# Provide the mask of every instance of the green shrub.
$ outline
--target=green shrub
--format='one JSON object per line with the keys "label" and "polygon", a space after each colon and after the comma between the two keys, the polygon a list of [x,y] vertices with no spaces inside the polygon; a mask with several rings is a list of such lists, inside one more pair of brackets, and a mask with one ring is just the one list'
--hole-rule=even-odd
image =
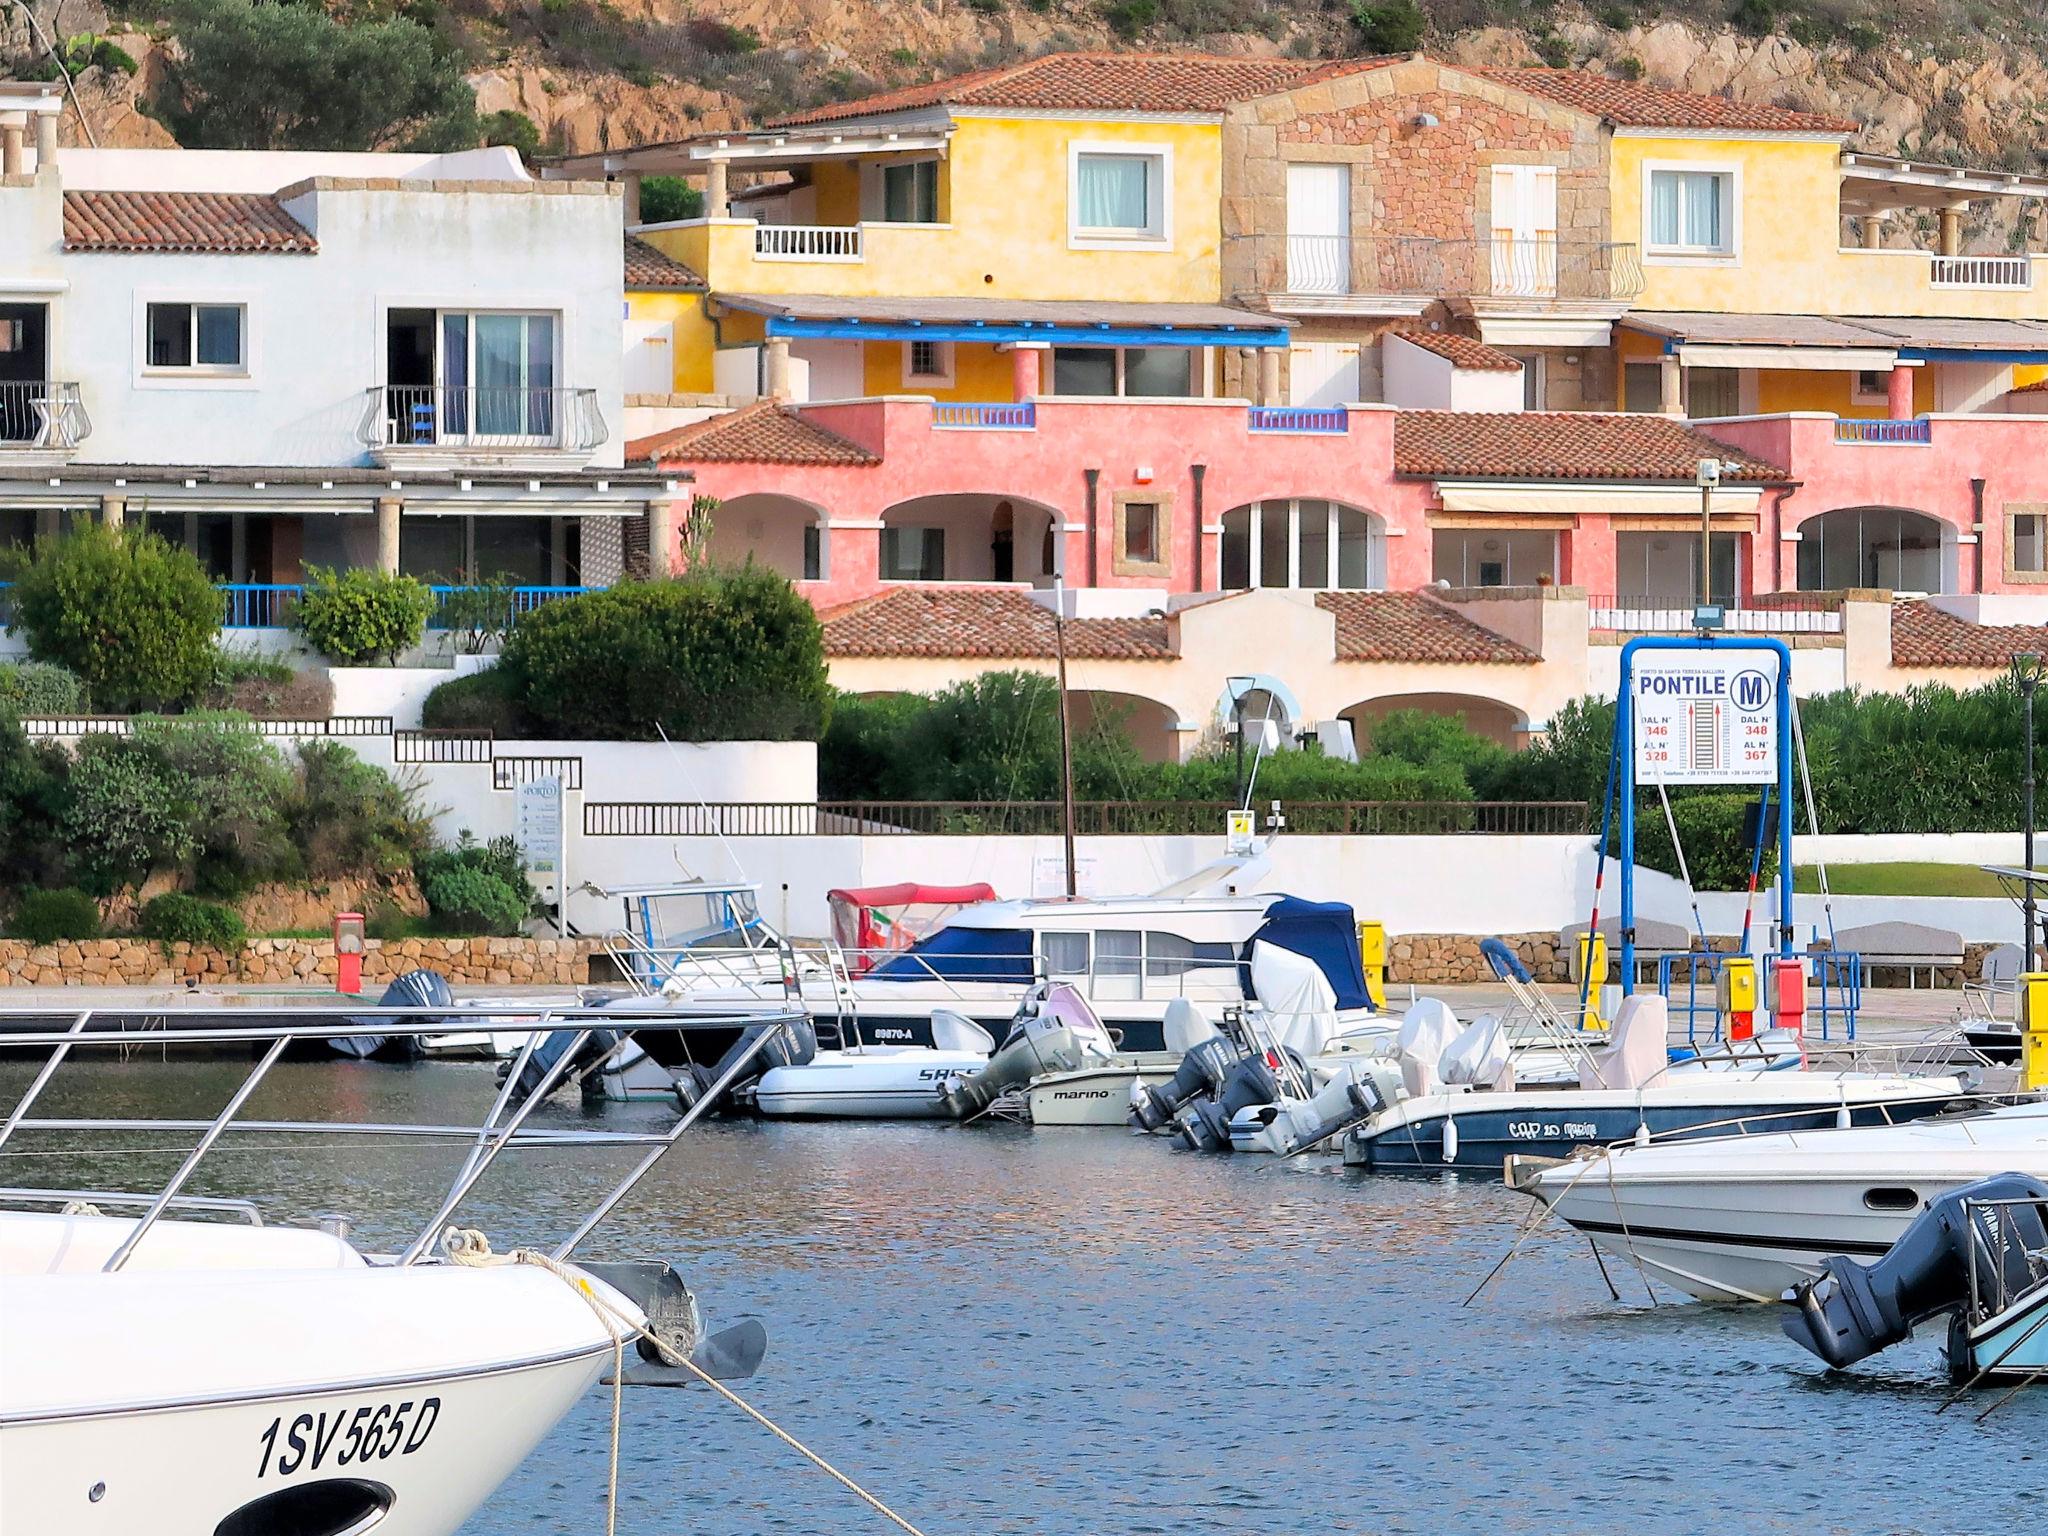
{"label": "green shrub", "polygon": [[499,665],[503,687],[520,700],[541,729],[568,739],[787,740],[816,740],[825,726],[831,698],[817,613],[784,577],[750,564],[734,571],[703,571],[669,581],[632,582],[550,603],[523,617],[505,644]]}
{"label": "green shrub", "polygon": [[1405,54],[1416,51],[1421,45],[1426,28],[1426,18],[1416,0],[1350,0],[1350,17],[1364,52],[1370,55]]}
{"label": "green shrub", "polygon": [[70,848],[66,826],[71,758],[63,748],[51,742],[31,742],[11,715],[0,709],[0,885],[52,885],[69,880]]}
{"label": "green shrub", "polygon": [[429,587],[412,577],[358,567],[343,571],[309,565],[302,595],[292,610],[292,625],[316,651],[343,665],[392,664],[401,653],[419,644],[434,604]]}
{"label": "green shrub", "polygon": [[[1759,801],[1755,793],[1700,792],[1672,798],[1671,818],[1676,824],[1693,890],[1740,891],[1747,887],[1755,844],[1744,835],[1744,822]],[[1638,865],[1679,876],[1679,865],[1661,803],[1651,794],[1636,811],[1636,859]],[[1770,884],[1777,866],[1775,838],[1765,844],[1758,888]],[[1610,853],[1619,856],[1619,829],[1610,834]]]}
{"label": "green shrub", "polygon": [[155,753],[137,750],[127,738],[94,735],[79,743],[70,772],[62,826],[74,875],[85,889],[103,897],[126,885],[139,883],[155,870],[181,868],[196,850],[189,828],[193,810],[188,798],[190,787]]}
{"label": "green shrub", "polygon": [[282,755],[252,729],[244,717],[220,715],[141,720],[135,725],[130,752],[151,755],[161,766],[185,812],[183,832],[187,849],[181,872],[203,896],[234,897],[265,880],[296,874],[302,867],[298,849],[287,832],[284,813],[293,788],[292,775]]}
{"label": "green shrub", "polygon": [[1632,82],[1642,80],[1646,68],[1642,58],[1629,53],[1613,60],[1610,67],[1617,78]]}
{"label": "green shrub", "polygon": [[160,895],[146,903],[139,914],[138,933],[164,944],[184,943],[229,951],[239,950],[247,938],[246,926],[238,913],[229,906],[174,892]]}
{"label": "green shrub", "polygon": [[192,699],[212,676],[216,636],[223,616],[222,598],[196,557],[154,535],[92,524],[59,538],[38,541],[32,558],[19,572],[12,592],[14,619],[10,629],[24,633],[34,658],[63,666],[76,675],[101,709],[178,706]]}
{"label": "green shrub", "polygon": [[499,737],[514,739],[533,733],[529,719],[517,695],[508,687],[505,669],[498,665],[436,685],[422,704],[423,727],[434,730],[488,731]]}
{"label": "green shrub", "polygon": [[416,858],[432,846],[431,820],[419,808],[416,787],[398,782],[336,741],[316,740],[300,744],[296,777],[285,801],[283,819],[287,837],[297,851],[308,879],[322,880],[399,872],[412,866]]}
{"label": "green shrub", "polygon": [[927,697],[909,693],[862,695],[840,693],[835,699],[826,731],[820,743],[818,770],[821,797],[832,799],[915,799],[921,792],[909,747],[910,734],[930,706]]}
{"label": "green shrub", "polygon": [[453,848],[436,850],[421,856],[415,865],[420,887],[437,925],[444,931],[470,934],[515,935],[535,906],[522,857],[511,837],[501,837],[480,845],[466,830]]}
{"label": "green shrub", "polygon": [[18,936],[36,944],[97,938],[102,932],[100,911],[93,897],[73,887],[50,890],[29,890],[24,892],[17,906],[12,927]]}
{"label": "green shrub", "polygon": [[1554,69],[1570,68],[1575,63],[1569,41],[1554,33],[1547,32],[1534,37],[1532,45],[1539,58],[1545,66]]}
{"label": "green shrub", "polygon": [[1158,17],[1158,0],[1113,0],[1103,11],[1104,21],[1117,36],[1127,41],[1136,39],[1143,31],[1154,24]]}
{"label": "green shrub", "polygon": [[482,578],[454,585],[440,595],[439,624],[457,650],[471,655],[484,653],[490,642],[500,638],[511,628],[514,578],[504,575],[493,578]]}
{"label": "green shrub", "polygon": [[648,176],[641,181],[640,216],[642,222],[651,224],[683,221],[703,217],[703,193],[679,176]]}
{"label": "green shrub", "polygon": [[1732,24],[1740,30],[1755,36],[1767,36],[1775,30],[1778,19],[1776,0],[1739,0],[1730,17]]}
{"label": "green shrub", "polygon": [[480,121],[485,145],[514,147],[523,160],[531,160],[540,150],[541,136],[538,127],[528,115],[513,109],[502,109],[484,116]]}
{"label": "green shrub", "polygon": [[19,718],[86,714],[90,712],[90,699],[83,682],[66,668],[51,663],[31,661],[17,664],[0,665],[0,711]]}

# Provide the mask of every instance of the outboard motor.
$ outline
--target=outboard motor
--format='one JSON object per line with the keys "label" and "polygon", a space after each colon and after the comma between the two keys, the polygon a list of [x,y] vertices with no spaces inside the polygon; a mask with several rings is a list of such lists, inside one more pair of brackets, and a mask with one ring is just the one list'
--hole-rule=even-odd
{"label": "outboard motor", "polygon": [[[807,1065],[814,1060],[818,1049],[815,1031],[809,1015],[798,1015],[787,1020],[787,1030],[755,1054],[748,1070],[728,1086],[728,1109],[741,1091],[758,1082],[761,1076],[774,1067]],[[764,1021],[747,1025],[713,1066],[691,1063],[676,1069],[677,1093],[683,1108],[687,1110],[701,1100],[764,1033],[777,1028],[780,1021]]]}
{"label": "outboard motor", "polygon": [[1055,983],[1034,987],[1019,1008],[1005,1042],[978,1072],[952,1075],[940,1089],[941,1103],[954,1119],[965,1119],[983,1110],[1005,1091],[1050,1073],[1080,1070],[1092,1060],[1108,1060],[1115,1055],[1109,1036],[1083,997],[1069,984]]}
{"label": "outboard motor", "polygon": [[[524,1103],[540,1085],[551,1069],[570,1049],[580,1031],[575,1029],[562,1029],[548,1032],[535,1047],[515,1082],[509,1105],[515,1107]],[[550,1088],[550,1093],[577,1076],[578,1072],[609,1057],[622,1039],[620,1030],[601,1028],[592,1030],[573,1060]],[[511,1062],[503,1070],[510,1071]]]}
{"label": "outboard motor", "polygon": [[[393,980],[378,999],[378,1007],[433,1008],[455,1008],[456,1000],[447,980],[434,970],[420,968],[404,973]],[[422,1055],[418,1034],[389,1035],[366,1034],[333,1038],[328,1044],[335,1053],[352,1058],[407,1062],[416,1060]],[[365,1018],[361,1022],[373,1027],[378,1021]]]}
{"label": "outboard motor", "polygon": [[2009,1289],[2030,1284],[2023,1248],[2048,1248],[2048,1228],[2037,1205],[2015,1205],[2006,1219],[2017,1231],[2019,1246],[2000,1241],[1980,1222],[1974,1231],[1964,1202],[2048,1200],[2048,1184],[2027,1175],[2005,1172],[1943,1194],[1910,1225],[1885,1255],[1868,1266],[1840,1256],[1827,1258],[1823,1275],[1795,1288],[1790,1299],[1794,1314],[1780,1320],[1784,1333],[1832,1367],[1842,1369],[1908,1337],[1917,1322],[1965,1307],[1971,1294],[1971,1269],[1975,1266],[1979,1294],[1994,1293],[2002,1280]]}
{"label": "outboard motor", "polygon": [[[1277,1102],[1282,1094],[1278,1072],[1261,1054],[1243,1056],[1232,1066],[1220,1093],[1195,1098],[1183,1111],[1177,1122],[1183,1144],[1196,1151],[1231,1151],[1231,1121],[1240,1111]],[[1285,1052],[1298,1072],[1306,1079],[1306,1064],[1291,1050]]]}
{"label": "outboard motor", "polygon": [[1181,1061],[1172,1079],[1163,1085],[1135,1090],[1127,1118],[1132,1130],[1157,1132],[1171,1125],[1184,1107],[1198,1095],[1220,1095],[1231,1068],[1242,1053],[1184,997],[1169,1001],[1163,1022],[1167,1048],[1181,1052]]}
{"label": "outboard motor", "polygon": [[1398,1084],[1390,1075],[1383,1079],[1370,1062],[1348,1063],[1309,1100],[1287,1099],[1242,1110],[1229,1121],[1230,1140],[1234,1150],[1267,1152],[1284,1157],[1305,1150],[1373,1117],[1388,1105]]}

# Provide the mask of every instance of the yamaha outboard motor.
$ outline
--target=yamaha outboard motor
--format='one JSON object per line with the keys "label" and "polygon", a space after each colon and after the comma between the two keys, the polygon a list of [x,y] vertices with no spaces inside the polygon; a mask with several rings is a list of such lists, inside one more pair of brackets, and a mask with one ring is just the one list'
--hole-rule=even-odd
{"label": "yamaha outboard motor", "polygon": [[[1979,1294],[1993,1293],[2002,1277],[2009,1288],[2029,1284],[2025,1253],[1999,1238],[1980,1217],[1975,1232],[1964,1202],[2048,1200],[2048,1184],[2023,1174],[2005,1172],[1956,1189],[1938,1199],[1908,1227],[1884,1257],[1867,1266],[1843,1257],[1828,1258],[1822,1276],[1796,1287],[1790,1299],[1794,1314],[1780,1321],[1786,1335],[1838,1370],[1909,1337],[1916,1323],[1966,1306],[1971,1293],[1971,1268],[1976,1265]],[[2021,1204],[2009,1208],[2006,1225],[2026,1248],[2048,1247],[2048,1229],[2037,1206]]]}
{"label": "yamaha outboard motor", "polygon": [[[575,1029],[549,1031],[536,1045],[515,1082],[510,1102],[513,1107],[524,1103],[540,1085],[550,1070],[570,1049],[580,1031]],[[592,1030],[573,1060],[549,1088],[550,1094],[575,1077],[579,1071],[607,1059],[618,1046],[622,1037],[616,1029],[602,1028]],[[511,1062],[503,1070],[510,1071]]]}
{"label": "yamaha outboard motor", "polygon": [[[453,1008],[456,1000],[448,983],[438,972],[423,968],[406,972],[392,981],[378,999],[378,1007],[431,1008]],[[355,1058],[405,1062],[417,1060],[422,1054],[419,1034],[388,1035],[367,1034],[356,1036],[336,1037],[328,1043],[336,1054]],[[361,1021],[372,1028],[380,1021],[366,1018]]]}
{"label": "yamaha outboard motor", "polygon": [[[1228,1151],[1232,1149],[1230,1126],[1238,1111],[1279,1101],[1282,1092],[1278,1072],[1262,1055],[1247,1055],[1234,1064],[1219,1094],[1195,1098],[1180,1115],[1178,1125],[1184,1144],[1197,1151]],[[1305,1063],[1290,1049],[1286,1053],[1303,1079],[1307,1077]]]}
{"label": "yamaha outboard motor", "polygon": [[1228,1124],[1233,1150],[1263,1151],[1284,1157],[1306,1150],[1361,1123],[1383,1110],[1393,1097],[1397,1082],[1391,1075],[1381,1079],[1370,1063],[1350,1063],[1308,1100],[1284,1099],[1241,1110]]}
{"label": "yamaha outboard motor", "polygon": [[818,1051],[816,1033],[809,1015],[796,1015],[784,1021],[764,1021],[747,1025],[724,1054],[710,1068],[693,1062],[675,1069],[678,1098],[686,1110],[696,1104],[754,1044],[765,1033],[786,1022],[788,1031],[771,1041],[754,1056],[747,1070],[729,1086],[726,1108],[731,1109],[741,1092],[754,1084],[772,1067],[806,1065],[813,1061]]}
{"label": "yamaha outboard motor", "polygon": [[1132,1130],[1157,1132],[1172,1124],[1186,1104],[1200,1094],[1219,1095],[1231,1068],[1243,1053],[1213,1026],[1188,999],[1177,998],[1168,1003],[1163,1023],[1167,1048],[1181,1052],[1181,1061],[1173,1077],[1165,1085],[1134,1089],[1127,1119]]}
{"label": "yamaha outboard motor", "polygon": [[1115,1055],[1110,1038],[1086,1000],[1070,984],[1054,983],[1033,987],[1018,1010],[1006,1040],[979,1072],[952,1075],[939,1092],[947,1114],[962,1120],[981,1111],[1004,1092],[1051,1073],[1080,1070],[1091,1060],[1108,1060]]}

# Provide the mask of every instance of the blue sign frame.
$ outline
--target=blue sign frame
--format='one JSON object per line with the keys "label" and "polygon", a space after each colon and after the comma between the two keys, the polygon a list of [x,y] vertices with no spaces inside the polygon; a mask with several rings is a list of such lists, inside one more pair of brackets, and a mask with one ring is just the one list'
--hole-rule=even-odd
{"label": "blue sign frame", "polygon": [[1620,806],[1621,956],[1623,994],[1635,991],[1635,811],[1637,784],[1634,757],[1633,669],[1636,656],[1645,650],[1708,652],[1747,650],[1775,653],[1778,663],[1776,706],[1778,774],[1779,894],[1778,942],[1780,955],[1794,956],[1792,856],[1793,792],[1792,662],[1790,649],[1783,641],[1765,636],[1702,634],[1695,637],[1658,636],[1633,638],[1622,647],[1615,740],[1622,786]]}

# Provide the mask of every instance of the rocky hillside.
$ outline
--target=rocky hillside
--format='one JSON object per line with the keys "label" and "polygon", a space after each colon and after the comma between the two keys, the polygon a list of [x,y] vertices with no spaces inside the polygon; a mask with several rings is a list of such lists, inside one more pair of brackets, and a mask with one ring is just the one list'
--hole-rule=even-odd
{"label": "rocky hillside", "polygon": [[[461,59],[482,111],[514,110],[532,120],[546,149],[578,150],[668,137],[760,119],[798,106],[1063,47],[1132,47],[1332,57],[1398,37],[1414,0],[1333,0],[1291,5],[1269,0],[395,0],[328,0],[352,17],[403,15],[426,24]],[[1541,0],[1423,0],[1423,47],[1460,62],[1576,64],[1657,83],[1839,113],[1868,123],[1863,146],[1877,152],[2036,171],[2048,153],[2048,16],[2025,0],[1740,0],[1730,19],[1721,0],[1596,0],[1588,11]],[[103,35],[135,69],[105,51],[79,78],[83,100],[102,143],[167,142],[163,129],[133,106],[148,95],[164,49],[177,46],[171,28],[108,18],[97,0],[34,0],[42,34],[82,58],[77,38]],[[0,18],[0,61],[31,62],[43,51],[17,4]],[[2010,212],[1974,235],[1980,247],[2017,239]]]}

